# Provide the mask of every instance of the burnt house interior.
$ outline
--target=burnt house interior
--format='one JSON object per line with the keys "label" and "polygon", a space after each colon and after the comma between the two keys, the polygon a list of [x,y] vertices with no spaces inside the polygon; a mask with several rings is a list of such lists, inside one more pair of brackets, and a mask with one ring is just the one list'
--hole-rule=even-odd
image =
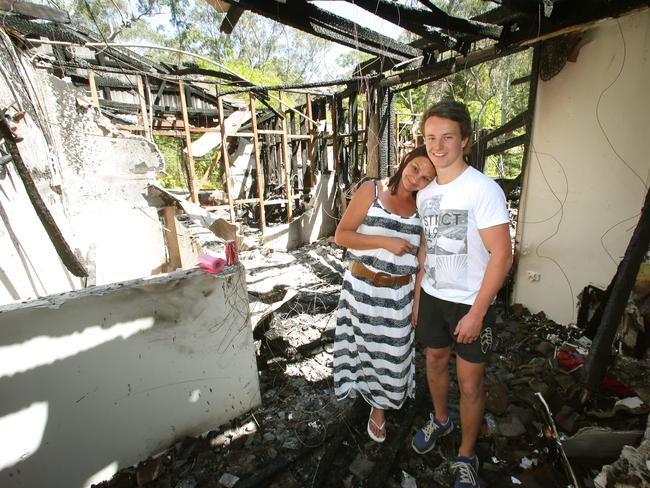
{"label": "burnt house interior", "polygon": [[[4,30],[16,49],[30,51],[35,68],[69,81],[85,92],[92,107],[122,133],[140,136],[154,144],[159,135],[179,140],[187,187],[173,195],[160,190],[158,195],[177,211],[158,215],[168,235],[183,199],[242,228],[259,245],[239,255],[247,274],[248,298],[269,307],[260,315],[251,316],[262,404],[222,425],[214,425],[202,435],[175,435],[166,450],[146,453],[137,464],[125,466],[93,487],[311,486],[380,487],[449,486],[449,459],[455,455],[458,437],[447,440],[424,458],[410,450],[411,433],[428,417],[429,401],[422,356],[418,355],[417,396],[399,411],[387,413],[388,439],[383,445],[370,442],[364,430],[368,410],[362,400],[337,403],[332,394],[331,345],[334,339],[333,321],[344,268],[344,251],[323,233],[288,252],[300,268],[301,291],[289,295],[280,275],[291,276],[292,265],[264,247],[278,228],[289,228],[307,217],[316,196],[327,182],[332,186],[332,226],[342,214],[360,180],[391,176],[404,153],[422,143],[417,114],[398,113],[394,101],[401,92],[442,80],[458,72],[507,56],[529,55],[530,72],[509,84],[527,91],[527,107],[497,128],[475,128],[469,164],[484,172],[488,158],[521,147],[521,174],[497,178],[511,209],[516,268],[520,254],[517,215],[530,156],[539,82],[551,80],[578,56],[584,32],[606,20],[648,10],[648,1],[500,0],[476,18],[453,17],[428,0],[409,6],[388,0],[356,0],[349,2],[414,34],[418,39],[406,44],[322,9],[308,0],[206,0],[225,17],[220,31],[230,33],[245,10],[373,56],[356,66],[350,78],[282,86],[256,84],[210,59],[176,65],[155,62],[146,57],[147,46],[113,44],[74,24],[66,12],[42,5],[0,0]],[[502,331],[499,352],[488,366],[486,412],[478,448],[482,487],[579,487],[650,486],[650,392],[648,280],[639,278],[650,240],[650,202],[646,189],[645,202],[632,226],[632,236],[606,290],[587,285],[580,293],[576,324],[568,327],[512,301],[512,275],[497,297]],[[19,141],[10,124],[8,107],[2,107],[3,166],[20,159]],[[90,271],[58,236],[60,257],[76,277],[88,276]],[[212,159],[202,172],[196,170],[194,141],[208,136]],[[253,145],[249,165],[236,175],[234,162],[248,144]],[[181,259],[170,248],[168,264],[158,272],[179,270]],[[203,189],[213,174],[220,174],[222,193]],[[635,329],[634,340],[622,340],[622,330]],[[453,415],[458,415],[457,397],[449,398]],[[12,471],[9,479],[18,484],[21,476]],[[638,312],[628,314],[631,301]]]}

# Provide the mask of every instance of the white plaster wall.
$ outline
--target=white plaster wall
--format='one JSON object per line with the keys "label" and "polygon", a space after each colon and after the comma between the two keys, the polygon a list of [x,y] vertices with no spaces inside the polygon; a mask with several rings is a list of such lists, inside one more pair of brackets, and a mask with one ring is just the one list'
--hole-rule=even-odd
{"label": "white plaster wall", "polygon": [[[70,273],[60,259],[37,215],[26,193],[21,180],[11,164],[0,171],[0,305],[32,297],[51,294],[81,287],[81,280]],[[50,205],[50,209],[56,209],[56,205]]]}
{"label": "white plaster wall", "polygon": [[209,275],[195,269],[121,284],[98,287],[0,308],[0,358],[0,486],[5,488],[46,486],[76,488],[108,478],[118,469],[135,463],[162,450],[187,435],[197,435],[214,428],[258,406],[261,402],[243,267],[235,266],[218,275]]}
{"label": "white plaster wall", "polygon": [[145,197],[148,185],[155,180],[156,173],[163,167],[163,160],[156,146],[142,137],[122,134],[117,130],[93,108],[76,102],[85,92],[73,88],[68,81],[62,80],[43,71],[37,71],[37,78],[44,93],[45,109],[53,126],[53,135],[61,166],[62,191],[70,221],[76,235],[77,244],[94,269],[95,274],[93,284],[103,284],[149,276],[158,272],[166,259],[163,230],[155,208],[150,207]]}
{"label": "white plaster wall", "polygon": [[[587,31],[576,63],[569,62],[557,76],[546,82],[539,80],[530,157],[525,177],[519,216],[519,259],[512,301],[522,303],[535,313],[542,310],[553,320],[567,325],[576,321],[578,295],[589,283],[605,289],[614,275],[637,223],[648,185],[650,164],[650,58],[650,9],[607,21]],[[539,281],[529,279],[529,273],[538,273]]]}
{"label": "white plaster wall", "polygon": [[[145,200],[145,191],[163,165],[163,159],[154,145],[143,138],[120,133],[89,104],[83,90],[75,88],[69,80],[55,77],[42,70],[36,70],[22,53],[16,51],[4,32],[0,29],[0,108],[12,106],[27,114],[17,125],[18,135],[24,139],[17,146],[43,199],[70,247],[86,265],[90,274],[87,284],[103,284],[148,276],[159,271],[166,258],[163,233],[156,210]],[[11,161],[5,168],[0,169],[0,304],[81,288],[86,282],[72,275],[62,263],[34,210]]]}
{"label": "white plaster wall", "polygon": [[[0,168],[0,304],[82,287],[81,280],[70,273],[62,263],[39,219],[12,162]],[[39,121],[43,114],[34,80],[35,74],[29,63],[15,51],[7,36],[0,29],[0,70],[3,75],[0,79],[0,108],[14,107],[15,111],[24,111],[26,115],[22,121],[16,124],[19,136],[24,140],[18,144],[24,163],[30,168],[31,176],[51,214],[68,243],[75,249],[74,233],[66,215],[65,206],[60,194],[61,178],[56,154],[48,144],[51,134]]]}

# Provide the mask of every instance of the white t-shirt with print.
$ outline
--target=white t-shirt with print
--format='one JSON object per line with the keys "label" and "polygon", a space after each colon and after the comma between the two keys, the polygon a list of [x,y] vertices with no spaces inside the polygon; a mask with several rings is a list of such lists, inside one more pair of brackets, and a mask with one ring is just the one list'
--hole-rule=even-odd
{"label": "white t-shirt with print", "polygon": [[480,237],[478,230],[509,222],[507,207],[504,193],[497,183],[487,176],[472,167],[468,167],[462,174],[450,183],[439,185],[435,180],[417,193],[417,206],[422,223],[426,246],[425,272],[420,286],[430,295],[448,301],[472,305],[480,288],[490,255]]}

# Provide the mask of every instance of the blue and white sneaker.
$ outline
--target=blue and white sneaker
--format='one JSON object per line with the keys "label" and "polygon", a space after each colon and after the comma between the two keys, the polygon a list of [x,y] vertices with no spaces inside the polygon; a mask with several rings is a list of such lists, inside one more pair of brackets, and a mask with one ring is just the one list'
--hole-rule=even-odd
{"label": "blue and white sneaker", "polygon": [[450,466],[455,478],[454,488],[479,488],[479,476],[478,478],[479,462],[477,455],[471,457],[457,456],[456,461]]}
{"label": "blue and white sneaker", "polygon": [[424,454],[433,449],[438,438],[442,437],[452,432],[454,427],[453,422],[449,416],[445,424],[441,424],[435,417],[433,413],[430,413],[430,419],[421,429],[417,431],[412,441],[412,446],[415,451],[420,454]]}

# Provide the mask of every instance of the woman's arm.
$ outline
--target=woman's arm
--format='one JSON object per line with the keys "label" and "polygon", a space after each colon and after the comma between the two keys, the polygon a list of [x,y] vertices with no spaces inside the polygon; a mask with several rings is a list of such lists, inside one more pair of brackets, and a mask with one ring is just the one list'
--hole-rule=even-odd
{"label": "woman's arm", "polygon": [[337,227],[335,234],[335,241],[337,244],[348,248],[360,250],[383,248],[395,254],[400,256],[409,251],[412,247],[408,241],[395,237],[389,237],[376,235],[365,235],[357,232],[358,227],[362,224],[370,207],[374,200],[374,187],[375,183],[371,180],[364,183],[361,186],[355,193],[342,218]]}

